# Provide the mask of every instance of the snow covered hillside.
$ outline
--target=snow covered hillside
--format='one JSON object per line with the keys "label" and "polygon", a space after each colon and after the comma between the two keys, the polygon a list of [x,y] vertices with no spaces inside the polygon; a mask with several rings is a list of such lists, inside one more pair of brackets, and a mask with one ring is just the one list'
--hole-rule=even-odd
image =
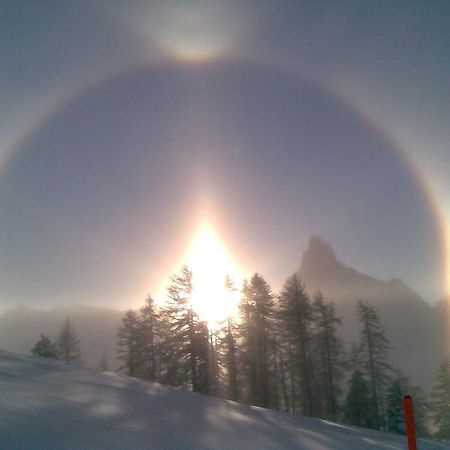
{"label": "snow covered hillside", "polygon": [[[110,373],[100,373],[55,361],[0,351],[0,449],[243,449],[302,449],[321,450],[405,449],[405,437],[340,425],[316,419],[294,416],[222,400]],[[450,448],[446,445],[422,440],[418,445],[421,450]]]}

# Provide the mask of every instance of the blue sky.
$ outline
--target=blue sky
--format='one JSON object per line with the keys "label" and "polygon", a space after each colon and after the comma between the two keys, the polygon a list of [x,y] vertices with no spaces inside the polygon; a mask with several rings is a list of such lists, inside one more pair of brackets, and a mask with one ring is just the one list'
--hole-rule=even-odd
{"label": "blue sky", "polygon": [[431,302],[443,298],[446,291],[446,236],[450,211],[448,171],[450,35],[447,20],[450,9],[448,2],[81,2],[4,2],[0,4],[0,155],[0,301],[5,307],[18,303],[43,306],[79,302],[125,307],[139,304],[147,292],[153,292],[179,259],[200,221],[211,221],[236,260],[248,271],[260,270],[276,288],[298,267],[310,235],[322,235],[346,264],[383,279],[400,278]]}

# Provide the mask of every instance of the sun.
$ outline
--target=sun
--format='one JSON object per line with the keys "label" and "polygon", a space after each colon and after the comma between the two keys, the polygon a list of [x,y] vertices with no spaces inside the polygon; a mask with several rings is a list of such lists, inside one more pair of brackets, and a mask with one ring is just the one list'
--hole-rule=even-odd
{"label": "sun", "polygon": [[217,328],[220,322],[230,316],[236,315],[239,296],[237,291],[230,292],[225,285],[225,279],[228,275],[234,282],[235,286],[239,286],[244,277],[242,272],[234,262],[218,235],[210,225],[204,223],[196,233],[187,252],[184,262],[192,272],[192,282],[193,286],[192,299],[192,305],[202,319],[207,321],[210,328]]}

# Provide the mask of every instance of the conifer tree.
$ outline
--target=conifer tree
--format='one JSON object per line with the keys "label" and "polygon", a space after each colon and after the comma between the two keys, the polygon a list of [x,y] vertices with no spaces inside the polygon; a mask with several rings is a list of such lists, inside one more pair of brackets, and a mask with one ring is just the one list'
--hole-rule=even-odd
{"label": "conifer tree", "polygon": [[315,357],[315,375],[316,395],[320,401],[319,408],[319,415],[329,419],[336,419],[338,412],[338,398],[341,392],[340,384],[343,374],[343,343],[341,339],[338,335],[337,327],[341,325],[341,321],[336,317],[333,304],[325,302],[322,294],[318,292],[314,299],[313,308],[313,325],[314,329],[313,340],[313,345]]}
{"label": "conifer tree", "polygon": [[387,431],[400,434],[405,434],[404,414],[403,405],[403,396],[410,395],[413,400],[414,416],[416,435],[424,437],[429,435],[426,425],[426,417],[429,409],[429,405],[425,400],[422,390],[418,387],[411,384],[408,378],[404,376],[398,371],[388,387],[386,402],[386,427]]}
{"label": "conifer tree", "polygon": [[43,334],[41,334],[38,342],[34,346],[31,350],[31,353],[38,356],[56,359],[58,358],[58,351],[55,343],[53,343],[49,337]]}
{"label": "conifer tree", "polygon": [[57,346],[59,359],[60,359],[68,363],[77,364],[81,363],[80,341],[75,328],[72,324],[68,316],[58,336],[56,344]]}
{"label": "conifer tree", "polygon": [[142,377],[144,374],[145,361],[143,348],[142,329],[138,314],[132,310],[128,310],[125,314],[118,332],[118,345],[119,359],[123,361],[123,365],[119,369],[125,369],[128,375],[136,377]]}
{"label": "conifer tree", "polygon": [[241,399],[239,385],[240,387],[240,362],[238,352],[238,334],[240,331],[240,324],[230,317],[221,323],[221,327],[214,332],[214,345],[217,368],[217,395],[231,400],[238,401]]}
{"label": "conifer tree", "polygon": [[369,306],[358,300],[357,305],[357,310],[359,319],[362,325],[360,348],[360,354],[362,369],[370,384],[371,395],[370,400],[374,422],[374,427],[379,429],[383,428],[385,424],[384,409],[384,402],[387,386],[389,383],[392,369],[387,362],[387,355],[389,347],[389,343],[385,335],[385,331],[382,327],[378,313],[373,306]]}
{"label": "conifer tree", "polygon": [[432,415],[434,423],[437,429],[435,436],[438,439],[450,441],[450,358],[448,358],[442,362],[438,370],[436,378],[436,383],[434,386],[432,393]]}
{"label": "conifer tree", "polygon": [[161,315],[165,329],[165,343],[164,341],[165,355],[164,361],[165,369],[165,377],[164,381],[169,384],[176,386],[192,387],[194,390],[198,390],[197,372],[195,355],[194,350],[194,338],[195,334],[194,325],[194,312],[191,305],[192,283],[192,274],[185,265],[179,275],[175,275],[171,277],[171,285],[167,288],[168,300],[165,306],[161,310]]}
{"label": "conifer tree", "polygon": [[291,407],[291,402],[289,397],[288,384],[288,376],[287,365],[283,353],[282,345],[278,343],[275,357],[275,361],[278,361],[277,365],[278,379],[281,391],[282,405],[285,411],[289,412]]}
{"label": "conifer tree", "polygon": [[215,332],[208,330],[209,334],[209,350],[208,361],[209,373],[208,384],[209,394],[215,396],[223,396],[223,389],[221,385],[221,370],[219,362],[218,345],[218,338],[217,331]]}
{"label": "conifer tree", "polygon": [[223,359],[222,357],[223,363],[227,377],[227,398],[235,401],[239,399],[238,372],[237,344],[236,339],[237,327],[235,322],[229,317],[227,320],[225,329],[223,331],[220,348],[222,349]]}
{"label": "conifer tree", "polygon": [[243,288],[243,296],[239,306],[241,318],[240,333],[241,331],[240,361],[247,390],[246,400],[250,403],[258,406],[267,407],[273,406],[277,401],[271,388],[271,380],[274,376],[273,343],[274,301],[270,287],[261,275],[255,273],[249,282],[245,282]]}
{"label": "conifer tree", "polygon": [[142,345],[143,369],[143,378],[153,381],[158,380],[159,372],[161,346],[160,339],[160,335],[161,331],[159,325],[159,319],[156,310],[153,298],[149,295],[145,300],[144,304],[140,310],[140,321]]}
{"label": "conifer tree", "polygon": [[208,345],[209,341],[206,324],[201,322],[192,306],[192,274],[188,267],[184,265],[180,274],[171,277],[171,284],[168,289],[168,303],[162,310],[162,319],[166,329],[165,348],[165,382],[177,386],[191,387],[196,392],[209,392],[209,387],[204,374],[209,372],[208,360]]}
{"label": "conifer tree", "polygon": [[370,388],[369,384],[361,370],[355,368],[349,383],[349,388],[345,402],[344,411],[344,422],[352,425],[370,428],[374,427],[373,409],[370,403]]}
{"label": "conifer tree", "polygon": [[214,394],[215,388],[215,375],[213,367],[213,362],[214,354],[213,356],[212,342],[210,341],[209,330],[206,322],[202,321],[198,321],[195,325],[194,350],[196,363],[197,377],[197,386],[196,391],[201,393],[213,395]]}
{"label": "conifer tree", "polygon": [[[228,387],[227,392],[227,397],[232,400],[236,401],[239,397],[237,365],[237,347],[236,338],[237,324],[229,315],[226,322],[226,327],[223,331],[223,336],[221,340],[221,347],[224,353],[224,363],[227,375],[227,383]],[[237,291],[230,277],[226,275],[225,283],[225,287],[228,293],[232,295]]]}
{"label": "conifer tree", "polygon": [[386,428],[388,432],[400,434],[405,434],[404,414],[402,400],[405,394],[401,381],[398,377],[392,380],[387,393],[386,424]]}
{"label": "conifer tree", "polygon": [[285,283],[279,297],[279,326],[282,333],[283,344],[289,355],[290,375],[292,402],[292,409],[296,411],[298,403],[303,414],[311,416],[315,415],[315,404],[316,400],[314,389],[314,370],[312,340],[312,330],[313,312],[311,303],[302,283],[295,273]]}

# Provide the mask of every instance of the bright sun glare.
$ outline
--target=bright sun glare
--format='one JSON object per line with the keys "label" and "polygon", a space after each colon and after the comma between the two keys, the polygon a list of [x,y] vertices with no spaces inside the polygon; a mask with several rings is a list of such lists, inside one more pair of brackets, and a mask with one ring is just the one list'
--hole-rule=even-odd
{"label": "bright sun glare", "polygon": [[215,231],[208,225],[204,225],[197,231],[186,255],[185,263],[193,273],[193,306],[203,320],[207,320],[210,327],[217,327],[218,323],[228,317],[236,314],[239,295],[238,291],[230,292],[225,285],[225,277],[229,276],[238,288],[243,278],[242,273],[235,264]]}
{"label": "bright sun glare", "polygon": [[[231,51],[234,43],[245,29],[248,19],[241,8],[236,8],[220,0],[209,1],[198,0],[189,2],[184,1],[164,2],[154,2],[153,4],[136,8],[135,13],[131,15],[131,25],[138,30],[151,49],[156,46],[168,56],[187,62],[193,62],[219,58]],[[125,16],[130,12],[124,12]]]}

